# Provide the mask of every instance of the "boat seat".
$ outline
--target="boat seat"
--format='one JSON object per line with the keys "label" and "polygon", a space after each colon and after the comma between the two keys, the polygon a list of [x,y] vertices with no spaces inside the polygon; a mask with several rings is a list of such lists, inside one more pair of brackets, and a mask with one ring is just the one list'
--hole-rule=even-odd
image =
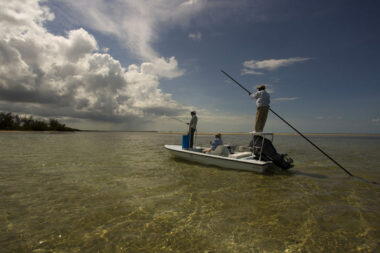
{"label": "boat seat", "polygon": [[239,158],[251,156],[252,154],[252,152],[238,152],[240,153],[230,154],[229,157],[232,158],[239,159]]}
{"label": "boat seat", "polygon": [[209,154],[222,156],[227,157],[228,157],[230,153],[229,152],[228,148],[226,146],[222,145],[218,145],[215,150],[210,152]]}

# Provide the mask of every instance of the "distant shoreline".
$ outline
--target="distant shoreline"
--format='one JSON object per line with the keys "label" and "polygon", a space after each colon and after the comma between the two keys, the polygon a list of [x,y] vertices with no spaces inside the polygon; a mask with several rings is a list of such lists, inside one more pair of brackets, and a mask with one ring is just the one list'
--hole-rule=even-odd
{"label": "distant shoreline", "polygon": [[6,130],[2,129],[1,128],[0,133],[21,133],[25,132],[34,133],[65,133],[80,132],[84,132],[81,130],[77,130],[79,129],[73,130]]}
{"label": "distant shoreline", "polygon": [[48,122],[44,120],[38,119],[34,119],[33,116],[20,116],[11,112],[0,112],[0,131],[54,131],[61,132],[66,131],[64,132],[75,131],[80,131],[79,129],[75,129],[67,126],[65,124],[61,124],[57,119],[50,118]]}

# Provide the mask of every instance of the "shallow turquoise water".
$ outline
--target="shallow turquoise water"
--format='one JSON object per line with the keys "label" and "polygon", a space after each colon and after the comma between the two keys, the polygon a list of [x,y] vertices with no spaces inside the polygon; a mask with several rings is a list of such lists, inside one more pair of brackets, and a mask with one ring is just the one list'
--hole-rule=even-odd
{"label": "shallow turquoise water", "polygon": [[[380,252],[380,189],[378,185],[370,184],[350,177],[298,136],[275,136],[275,146],[280,152],[289,154],[295,161],[295,167],[288,173],[266,175],[222,169],[172,159],[164,148],[163,144],[180,144],[182,136],[173,134],[105,132],[55,133],[4,133],[0,134],[0,252],[244,252]],[[353,174],[380,182],[380,137],[309,137]],[[248,144],[248,135],[224,135],[224,142],[234,144]],[[197,136],[197,144],[207,145],[213,136]]]}

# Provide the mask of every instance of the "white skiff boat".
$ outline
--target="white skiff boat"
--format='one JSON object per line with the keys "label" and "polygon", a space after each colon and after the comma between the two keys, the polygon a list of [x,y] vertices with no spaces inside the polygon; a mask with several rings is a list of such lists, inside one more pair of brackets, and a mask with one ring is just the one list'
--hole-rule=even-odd
{"label": "white skiff boat", "polygon": [[262,173],[268,170],[279,169],[270,161],[263,161],[255,159],[254,155],[250,152],[236,152],[227,156],[223,156],[206,153],[202,153],[202,148],[198,147],[191,149],[182,149],[182,145],[165,145],[165,147],[173,156],[190,161],[199,163],[207,165],[212,165],[228,169],[241,170]]}

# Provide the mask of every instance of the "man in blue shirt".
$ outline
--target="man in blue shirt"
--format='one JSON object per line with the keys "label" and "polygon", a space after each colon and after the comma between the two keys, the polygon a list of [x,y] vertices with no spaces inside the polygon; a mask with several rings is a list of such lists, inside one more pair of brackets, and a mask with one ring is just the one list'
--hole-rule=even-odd
{"label": "man in blue shirt", "polygon": [[221,138],[221,134],[219,133],[215,135],[215,139],[211,142],[210,143],[210,148],[207,148],[203,150],[204,153],[208,153],[215,150],[219,145],[223,145],[223,142]]}
{"label": "man in blue shirt", "polygon": [[256,99],[257,110],[256,115],[256,119],[254,128],[255,132],[263,132],[264,127],[266,122],[269,108],[270,100],[269,92],[268,94],[265,89],[265,85],[261,85],[257,87],[258,91],[255,93],[250,94],[251,98]]}

